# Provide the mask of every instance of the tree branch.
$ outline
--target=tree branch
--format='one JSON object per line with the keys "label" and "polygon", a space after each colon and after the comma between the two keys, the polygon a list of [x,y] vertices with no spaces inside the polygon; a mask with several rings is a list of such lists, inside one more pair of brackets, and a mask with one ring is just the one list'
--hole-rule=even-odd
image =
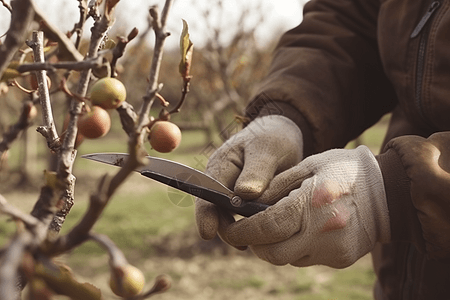
{"label": "tree branch", "polygon": [[18,121],[14,125],[10,127],[8,131],[3,134],[3,139],[0,143],[0,156],[7,150],[9,149],[13,141],[18,137],[19,133],[30,126],[36,114],[36,111],[34,107],[33,102],[29,101],[25,101],[22,107],[22,110]]}
{"label": "tree branch", "polygon": [[[142,136],[146,132],[144,120],[148,120],[148,115],[151,104],[155,97],[154,93],[151,99],[146,93],[139,115],[138,124],[135,126],[134,131],[129,140],[129,149],[130,155],[124,166],[117,172],[113,178],[105,176],[101,179],[96,193],[91,195],[89,208],[80,222],[65,236],[59,238],[48,251],[50,255],[55,255],[69,251],[89,238],[89,233],[103,211],[105,207],[116,190],[135,169],[141,164],[145,164],[145,152],[142,146]],[[158,87],[157,79],[162,58],[164,40],[169,34],[161,34],[165,29],[165,23],[155,21],[159,27],[154,26],[156,35],[156,42],[152,66],[150,72],[152,76],[147,91],[153,93],[152,88]],[[166,15],[173,0],[167,0],[164,11]],[[91,45],[90,54],[94,56],[96,52]],[[154,6],[152,9],[154,18],[157,16]],[[83,95],[83,90],[79,90],[78,94]],[[95,29],[92,35],[95,36]],[[129,118],[133,119],[134,115]],[[167,20],[164,16],[163,20]]]}
{"label": "tree branch", "polygon": [[80,71],[83,70],[99,67],[102,65],[102,56],[89,59],[78,62],[65,62],[51,63],[45,62],[25,64],[21,64],[16,70],[21,73],[32,71],[42,71],[40,70],[49,71],[54,71],[57,69],[64,69]]}
{"label": "tree branch", "polygon": [[8,215],[15,219],[21,220],[27,227],[33,227],[37,225],[39,221],[39,220],[29,214],[26,214],[14,206],[8,203],[5,198],[1,195],[0,196],[0,212],[4,214]]}
{"label": "tree branch", "polygon": [[10,11],[8,12],[12,12],[12,7],[7,3],[3,0],[1,0],[2,5],[8,10]]}
{"label": "tree branch", "polygon": [[83,61],[83,56],[77,49],[67,36],[63,33],[53,24],[46,18],[44,13],[35,5],[33,3],[34,12],[35,10],[34,20],[41,25],[41,29],[44,33],[46,37],[53,41],[57,42],[59,50],[58,56],[61,61]]}
{"label": "tree branch", "polygon": [[137,35],[138,34],[138,30],[135,26],[125,39],[124,37],[119,37],[119,40],[116,46],[114,47],[113,52],[113,57],[111,61],[111,77],[115,77],[115,70],[117,62],[118,59],[123,56],[126,47],[130,41],[134,39]]}
{"label": "tree branch", "polygon": [[11,3],[12,7],[12,12],[10,26],[6,37],[4,43],[0,45],[0,78],[6,69],[9,63],[17,51],[23,44],[28,34],[29,29],[31,24],[33,20],[34,12],[31,0],[16,0]]}
{"label": "tree branch", "polygon": [[[37,76],[39,98],[42,110],[43,119],[44,125],[39,132],[44,135],[47,141],[48,147],[52,150],[56,152],[60,145],[59,139],[54,121],[53,116],[49,93],[48,86],[46,71],[45,70],[35,71],[36,78]],[[36,63],[45,63],[44,52],[44,36],[42,31],[34,31],[32,41],[27,43],[29,47],[33,49],[34,58]]]}
{"label": "tree branch", "polygon": [[137,132],[141,132],[144,127],[148,122],[148,116],[150,108],[159,89],[158,79],[161,65],[165,40],[170,35],[166,31],[166,22],[168,13],[171,6],[172,6],[173,0],[166,0],[164,7],[160,18],[158,9],[154,6],[150,8],[150,14],[153,19],[152,23],[156,38],[152,62],[150,71],[148,88],[147,88],[145,96],[143,98],[143,103],[139,112],[139,118],[137,128]]}

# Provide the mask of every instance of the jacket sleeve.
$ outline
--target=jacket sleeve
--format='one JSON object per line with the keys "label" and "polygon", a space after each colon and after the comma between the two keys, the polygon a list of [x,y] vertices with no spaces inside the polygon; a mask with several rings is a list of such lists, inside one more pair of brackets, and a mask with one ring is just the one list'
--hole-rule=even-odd
{"label": "jacket sleeve", "polygon": [[450,132],[433,133],[429,138],[414,136],[405,136],[392,139],[385,147],[385,152],[377,157],[383,175],[391,224],[391,240],[396,241],[403,241],[412,242],[422,253],[426,253],[429,258],[433,259],[450,258],[450,200]]}
{"label": "jacket sleeve", "polygon": [[303,21],[299,26],[289,31],[282,36],[276,49],[268,75],[261,83],[247,109],[246,114],[250,119],[262,114],[283,114],[294,120],[300,127],[306,139],[304,142],[306,155],[345,145],[379,120],[382,115],[393,109],[397,101],[391,85],[384,74],[377,47],[377,29],[378,1],[332,0],[313,0],[305,5]]}

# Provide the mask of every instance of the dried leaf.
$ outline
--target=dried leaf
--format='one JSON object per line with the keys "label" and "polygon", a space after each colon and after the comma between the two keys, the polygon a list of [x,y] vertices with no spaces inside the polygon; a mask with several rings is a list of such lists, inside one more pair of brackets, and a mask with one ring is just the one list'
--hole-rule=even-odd
{"label": "dried leaf", "polygon": [[35,276],[42,278],[45,282],[55,293],[67,296],[75,300],[99,300],[103,299],[100,290],[93,285],[88,283],[80,283],[75,279],[73,274],[69,268],[63,265],[57,266],[56,265],[48,266],[40,263],[36,265],[35,272]]}
{"label": "dried leaf", "polygon": [[34,277],[29,284],[28,299],[41,300],[51,300],[54,295],[54,294],[48,287],[45,282],[45,281],[40,278]]}
{"label": "dried leaf", "polygon": [[20,64],[20,62],[18,61],[11,61],[6,69],[2,75],[0,79],[1,82],[6,82],[22,75],[21,73],[17,71],[17,69]]}
{"label": "dried leaf", "polygon": [[183,19],[182,18],[183,25],[183,29],[180,38],[180,44],[181,60],[179,66],[179,71],[182,76],[184,78],[189,76],[192,58],[193,48],[193,44],[189,37],[189,30],[187,22]]}
{"label": "dried leaf", "polygon": [[103,49],[112,49],[116,46],[116,42],[114,40],[110,39],[108,39],[105,43]]}
{"label": "dried leaf", "polygon": [[3,82],[8,82],[8,81],[13,79],[17,77],[20,77],[22,74],[16,70],[15,69],[7,68],[2,75],[0,81]]}
{"label": "dried leaf", "polygon": [[105,4],[105,14],[111,21],[112,17],[113,11],[115,7],[120,0],[107,0]]}

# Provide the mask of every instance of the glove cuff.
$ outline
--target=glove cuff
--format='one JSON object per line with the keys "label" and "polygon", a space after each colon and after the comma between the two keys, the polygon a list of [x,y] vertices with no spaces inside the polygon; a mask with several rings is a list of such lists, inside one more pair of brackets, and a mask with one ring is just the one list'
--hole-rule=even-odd
{"label": "glove cuff", "polygon": [[[371,199],[367,206],[362,204],[361,211],[364,215],[362,220],[367,220],[363,224],[373,244],[376,242],[386,242],[390,241],[390,223],[388,207],[386,197],[386,193],[384,185],[382,173],[378,162],[372,152],[365,146],[360,146],[355,150],[357,151],[359,160],[364,167],[365,177],[365,182],[367,189],[367,198],[363,200]],[[377,226],[373,226],[374,223]]]}

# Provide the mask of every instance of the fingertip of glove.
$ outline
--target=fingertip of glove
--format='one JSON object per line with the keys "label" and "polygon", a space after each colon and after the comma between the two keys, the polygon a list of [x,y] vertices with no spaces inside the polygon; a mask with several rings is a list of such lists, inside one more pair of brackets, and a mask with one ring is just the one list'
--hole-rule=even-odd
{"label": "fingertip of glove", "polygon": [[234,189],[235,193],[241,196],[242,198],[247,199],[255,199],[259,197],[263,192],[267,184],[268,183],[261,181],[263,180],[245,180],[245,181],[237,183]]}

